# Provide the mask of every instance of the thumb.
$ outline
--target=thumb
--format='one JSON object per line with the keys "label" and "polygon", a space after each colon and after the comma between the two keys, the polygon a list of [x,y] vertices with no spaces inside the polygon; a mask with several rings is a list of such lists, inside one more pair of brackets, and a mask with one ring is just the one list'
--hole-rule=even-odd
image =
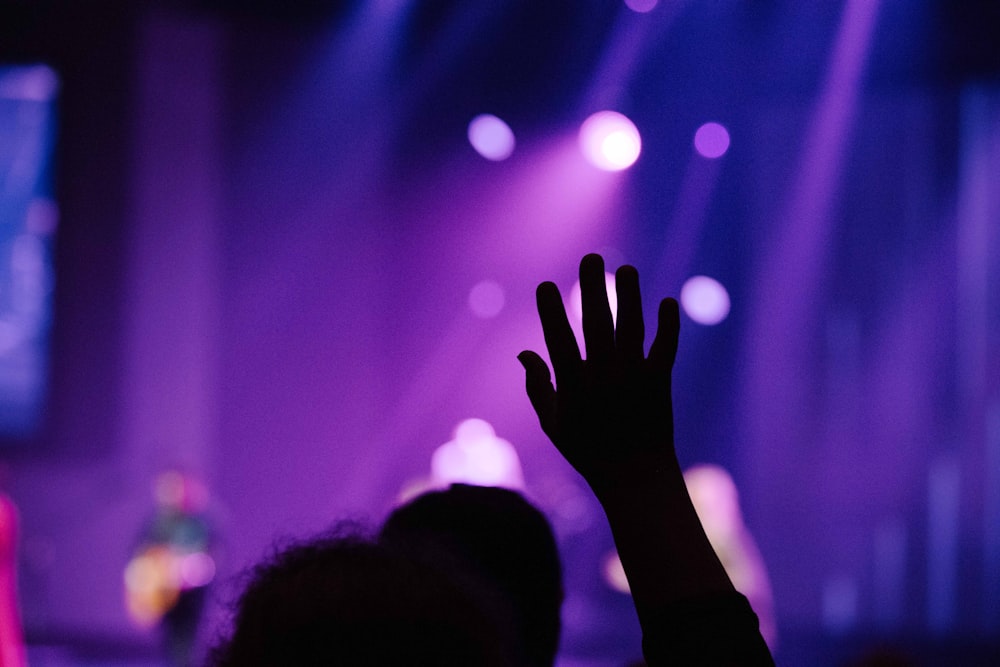
{"label": "thumb", "polygon": [[525,369],[526,377],[525,382],[526,392],[533,408],[538,416],[543,430],[547,432],[549,424],[554,415],[556,391],[552,384],[549,368],[543,359],[535,352],[527,350],[522,352],[517,356],[518,360]]}

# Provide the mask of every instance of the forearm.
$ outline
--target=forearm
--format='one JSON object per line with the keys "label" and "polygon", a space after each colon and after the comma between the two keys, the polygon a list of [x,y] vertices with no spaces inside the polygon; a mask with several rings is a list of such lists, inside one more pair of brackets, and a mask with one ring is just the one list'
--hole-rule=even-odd
{"label": "forearm", "polygon": [[518,356],[526,371],[526,389],[542,428],[566,459],[586,479],[606,512],[644,633],[644,648],[648,664],[735,665],[770,664],[770,656],[757,630],[757,620],[744,597],[737,593],[707,538],[690,499],[673,447],[670,376],[677,349],[680,315],[677,300],[662,299],[657,316],[657,332],[647,356],[644,352],[644,329],[637,271],[626,265],[616,271],[617,323],[611,315],[602,257],[588,254],[580,263],[582,322],[587,359],[583,360],[557,287],[549,282],[540,284],[535,295],[556,382],[554,386],[548,367],[538,354],[527,350]]}
{"label": "forearm", "polygon": [[773,660],[759,632],[757,619],[745,598],[736,591],[704,532],[687,491],[679,465],[675,461],[662,463],[650,462],[635,469],[631,476],[631,483],[616,483],[595,491],[607,515],[623,566],[629,581],[643,633],[644,654],[650,667],[675,664],[694,665],[773,665]]}
{"label": "forearm", "polygon": [[646,461],[618,483],[608,484],[594,490],[607,516],[624,569],[628,577],[641,623],[646,610],[657,609],[684,600],[734,591],[732,584],[706,536],[688,494],[679,465],[674,461]]}

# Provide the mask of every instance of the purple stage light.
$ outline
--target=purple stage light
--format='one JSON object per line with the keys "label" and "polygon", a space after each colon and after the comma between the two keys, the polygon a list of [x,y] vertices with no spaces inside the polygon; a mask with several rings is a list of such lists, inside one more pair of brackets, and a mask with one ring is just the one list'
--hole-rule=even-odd
{"label": "purple stage light", "polygon": [[710,277],[700,275],[689,278],[682,287],[680,294],[680,303],[689,317],[696,322],[705,325],[717,325],[726,318],[730,310],[730,299],[728,293],[722,284]]}
{"label": "purple stage light", "polygon": [[605,555],[602,564],[602,574],[605,582],[611,589],[624,594],[630,594],[630,586],[618,553],[613,550]]}
{"label": "purple stage light", "polygon": [[515,137],[512,130],[502,119],[490,114],[481,114],[471,120],[468,127],[468,138],[471,145],[481,156],[492,161],[503,161],[513,153],[515,146]]}
{"label": "purple stage light", "polygon": [[491,424],[481,419],[467,419],[459,424],[455,431],[454,439],[436,449],[431,459],[432,484],[436,487],[445,487],[453,483],[461,483],[485,486],[498,486],[515,489],[524,489],[523,475],[518,454],[510,442],[497,436]]}
{"label": "purple stage light", "polygon": [[470,291],[468,301],[470,308],[475,315],[483,319],[493,318],[500,313],[505,304],[505,296],[504,291],[500,285],[494,281],[485,280],[476,284]]}
{"label": "purple stage light", "polygon": [[696,132],[694,138],[694,145],[699,154],[706,158],[713,159],[720,157],[726,153],[730,144],[730,137],[728,132],[725,127],[720,124],[714,122],[710,122],[702,125]]}
{"label": "purple stage light", "polygon": [[601,111],[590,116],[581,127],[579,135],[580,147],[586,157],[594,166],[607,171],[619,171],[630,167],[637,159],[641,150],[641,137],[635,125],[624,115],[611,111]]}
{"label": "purple stage light", "polygon": [[658,5],[658,0],[625,0],[626,6],[638,13],[645,13],[650,11]]}

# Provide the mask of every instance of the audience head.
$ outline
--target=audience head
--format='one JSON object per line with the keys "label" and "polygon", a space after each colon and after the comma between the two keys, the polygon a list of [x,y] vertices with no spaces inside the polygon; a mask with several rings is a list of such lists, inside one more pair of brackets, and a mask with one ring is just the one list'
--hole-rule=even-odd
{"label": "audience head", "polygon": [[484,612],[475,596],[464,590],[461,584],[439,571],[361,535],[341,528],[335,533],[289,546],[253,569],[248,583],[237,604],[231,637],[213,650],[209,664],[219,667],[258,665],[349,665],[353,666],[452,665],[507,665],[505,641],[491,616]]}
{"label": "audience head", "polygon": [[558,648],[560,631],[560,609],[563,597],[561,568],[554,535],[546,517],[518,493],[508,489],[455,484],[444,490],[428,492],[398,508],[387,518],[381,533],[382,542],[412,555],[415,559],[450,571],[472,581],[471,587],[489,600],[489,607],[500,619],[500,625],[506,625],[508,619],[517,637],[518,659],[528,665],[553,665]]}

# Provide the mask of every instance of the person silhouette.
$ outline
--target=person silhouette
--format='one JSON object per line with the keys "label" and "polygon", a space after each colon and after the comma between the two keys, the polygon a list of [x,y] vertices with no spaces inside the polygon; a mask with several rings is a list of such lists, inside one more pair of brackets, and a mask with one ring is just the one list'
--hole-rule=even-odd
{"label": "person silhouette", "polygon": [[341,524],[329,533],[287,546],[255,566],[237,603],[229,636],[220,640],[210,652],[208,662],[211,667],[271,667],[275,665],[375,667],[409,667],[416,664],[434,667],[464,667],[471,664],[489,667],[515,667],[518,663],[507,655],[510,640],[481,605],[479,597],[464,588],[462,581],[373,539],[351,524]]}
{"label": "person silhouette", "polygon": [[210,586],[215,575],[215,535],[207,515],[208,490],[195,474],[177,469],[167,469],[157,475],[153,485],[153,493],[156,503],[156,513],[143,527],[134,553],[126,565],[124,575],[126,609],[134,623],[140,627],[157,627],[161,632],[166,656],[173,667],[188,667],[196,663],[197,637]]}
{"label": "person silhouette", "polygon": [[585,356],[581,355],[557,286],[551,282],[541,282],[536,291],[537,307],[552,368],[535,351],[525,350],[517,356],[525,371],[526,392],[543,430],[564,458],[581,474],[604,509],[628,581],[643,634],[643,654],[648,665],[773,665],[773,659],[759,631],[758,620],[745,597],[736,591],[702,527],[687,490],[675,450],[671,396],[671,372],[677,351],[680,318],[676,299],[663,299],[659,305],[657,331],[647,356],[644,351],[644,330],[638,272],[632,266],[623,266],[616,271],[617,325],[612,317],[605,282],[604,261],[600,255],[589,254],[579,263]]}
{"label": "person silhouette", "polygon": [[512,627],[515,642],[512,648],[520,664],[536,667],[550,667],[554,664],[560,637],[560,610],[563,599],[561,565],[554,535],[546,517],[519,493],[504,488],[452,483],[447,489],[427,492],[394,510],[385,521],[380,534],[380,541],[423,562],[448,568],[452,573],[459,572],[474,581],[473,588],[481,592],[498,617],[498,623]]}

